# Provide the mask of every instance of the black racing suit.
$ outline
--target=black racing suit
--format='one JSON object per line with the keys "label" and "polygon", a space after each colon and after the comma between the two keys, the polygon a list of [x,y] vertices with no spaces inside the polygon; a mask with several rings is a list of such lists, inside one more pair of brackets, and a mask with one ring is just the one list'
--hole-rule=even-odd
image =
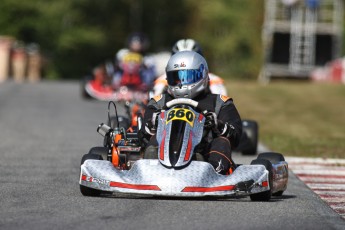
{"label": "black racing suit", "polygon": [[[202,154],[207,161],[212,164],[216,171],[222,174],[228,174],[229,170],[234,170],[235,165],[231,157],[231,149],[236,148],[240,140],[242,132],[242,122],[239,114],[231,98],[217,94],[205,93],[192,99],[198,102],[198,106],[202,112],[206,110],[209,112],[215,112],[217,116],[219,129],[217,133],[210,129],[204,128],[203,139],[198,147],[196,151]],[[169,101],[174,99],[170,94],[165,93],[150,100],[145,111],[143,125],[142,129],[140,130],[142,142],[149,146],[158,146],[157,140],[151,131],[152,127],[152,117],[155,112],[166,109],[165,105]]]}

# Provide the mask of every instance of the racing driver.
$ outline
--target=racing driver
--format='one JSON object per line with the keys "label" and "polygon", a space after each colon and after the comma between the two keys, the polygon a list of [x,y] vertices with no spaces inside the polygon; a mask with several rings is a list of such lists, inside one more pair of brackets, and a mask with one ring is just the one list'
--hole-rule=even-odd
{"label": "racing driver", "polygon": [[142,128],[139,133],[140,138],[145,150],[145,158],[157,158],[158,144],[155,137],[157,126],[157,118],[160,112],[165,109],[165,103],[176,98],[188,98],[199,102],[199,108],[206,118],[203,134],[203,138],[196,152],[201,153],[205,160],[209,162],[218,173],[225,175],[230,174],[236,167],[231,156],[231,149],[235,148],[239,143],[242,132],[242,124],[241,119],[232,99],[226,96],[219,94],[211,94],[209,87],[208,65],[203,56],[193,51],[180,51],[170,57],[166,67],[166,73],[168,85],[167,92],[153,98],[149,102],[145,111]]}

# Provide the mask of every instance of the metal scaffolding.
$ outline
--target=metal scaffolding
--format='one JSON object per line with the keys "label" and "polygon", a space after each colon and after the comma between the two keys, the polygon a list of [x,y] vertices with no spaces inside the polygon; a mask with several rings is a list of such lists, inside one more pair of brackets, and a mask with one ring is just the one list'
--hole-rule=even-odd
{"label": "metal scaffolding", "polygon": [[288,1],[280,0],[265,0],[265,15],[262,36],[264,51],[264,63],[259,78],[260,81],[267,82],[273,77],[300,77],[305,78],[309,76],[311,71],[317,67],[325,65],[328,62],[341,56],[343,25],[343,16],[344,5],[343,0],[292,0]]}

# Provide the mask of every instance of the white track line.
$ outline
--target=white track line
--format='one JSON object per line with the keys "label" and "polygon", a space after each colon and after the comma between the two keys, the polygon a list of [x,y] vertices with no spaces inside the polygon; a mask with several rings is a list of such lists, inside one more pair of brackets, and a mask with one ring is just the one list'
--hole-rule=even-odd
{"label": "white track line", "polygon": [[286,161],[287,161],[289,165],[289,169],[302,181],[332,208],[336,212],[340,215],[345,219],[345,159],[335,159],[313,158],[286,157]]}

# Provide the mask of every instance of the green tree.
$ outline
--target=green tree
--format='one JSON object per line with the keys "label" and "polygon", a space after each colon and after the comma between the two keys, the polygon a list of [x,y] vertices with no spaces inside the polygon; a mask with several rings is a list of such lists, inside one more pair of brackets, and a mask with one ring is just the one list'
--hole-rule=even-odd
{"label": "green tree", "polygon": [[262,56],[261,45],[261,27],[263,18],[263,1],[241,0],[235,0],[231,1],[223,0],[213,1],[201,0],[197,2],[190,0],[190,2],[196,9],[193,16],[193,20],[190,25],[190,35],[194,37],[201,42],[204,48],[206,56],[213,71],[220,74],[224,77],[236,77],[255,78],[260,68]]}
{"label": "green tree", "polygon": [[102,0],[98,1],[80,0],[32,0],[28,1],[22,0],[2,0],[0,7],[0,26],[4,35],[10,35],[26,43],[34,42],[39,44],[48,64],[47,75],[68,78],[77,78],[84,74],[89,73],[94,66],[108,59],[112,59],[117,50],[125,46],[128,34],[135,31],[143,31],[151,37],[151,50],[165,48],[184,34],[188,14],[183,13],[186,9],[184,1],[182,0],[164,2],[159,0],[146,1],[142,0]]}

